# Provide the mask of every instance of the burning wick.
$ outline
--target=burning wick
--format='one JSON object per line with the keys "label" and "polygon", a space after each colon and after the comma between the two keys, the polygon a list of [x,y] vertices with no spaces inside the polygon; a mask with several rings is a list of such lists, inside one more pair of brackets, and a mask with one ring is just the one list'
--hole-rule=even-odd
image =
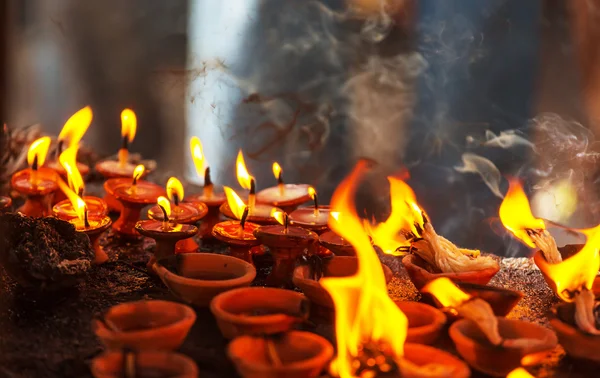
{"label": "burning wick", "polygon": [[129,153],[128,148],[130,143],[134,140],[136,132],[137,126],[137,119],[135,113],[130,109],[124,109],[121,113],[121,123],[122,145],[118,153],[119,163],[121,168],[125,168],[128,161],[128,157]]}
{"label": "burning wick", "polygon": [[240,219],[240,224],[239,233],[240,237],[243,237],[245,225],[245,223],[247,219],[249,211],[247,206],[245,206],[244,209],[242,216]]}
{"label": "burning wick", "polygon": [[320,213],[318,203],[318,197],[316,191],[313,187],[309,187],[308,189],[308,193],[311,198],[314,202],[314,213],[313,211],[314,217],[318,217]]}
{"label": "burning wick", "polygon": [[204,182],[203,193],[206,198],[210,198],[213,194],[214,186],[211,179],[210,168],[211,167],[206,167],[204,174]]}
{"label": "burning wick", "polygon": [[145,169],[144,165],[138,165],[134,170],[133,174],[132,185],[131,184],[132,189],[135,189],[136,188],[138,179],[142,176],[145,171]]}
{"label": "burning wick", "polygon": [[84,228],[90,228],[90,225],[88,217],[88,211],[87,206],[84,206]]}
{"label": "burning wick", "polygon": [[283,180],[282,173],[282,169],[280,165],[276,162],[274,162],[272,167],[274,176],[277,180],[279,191],[280,196],[284,196],[285,190],[284,182]]}
{"label": "burning wick", "polygon": [[157,204],[161,210],[163,214],[163,218],[162,227],[164,231],[168,231],[170,229],[169,218],[171,211],[170,203],[168,199],[162,196],[160,196],[157,200]]}
{"label": "burning wick", "polygon": [[248,204],[249,212],[253,212],[256,202],[256,190],[255,181],[253,177],[251,177],[250,180],[250,188],[248,200]]}
{"label": "burning wick", "polygon": [[183,186],[179,180],[175,177],[170,177],[166,185],[166,191],[170,200],[173,202],[176,207],[178,207],[180,202],[184,197],[184,191]]}
{"label": "burning wick", "polygon": [[271,209],[271,216],[277,220],[280,224],[284,226],[284,233],[287,234],[288,232],[289,221],[289,217],[287,213],[273,209],[272,211]]}

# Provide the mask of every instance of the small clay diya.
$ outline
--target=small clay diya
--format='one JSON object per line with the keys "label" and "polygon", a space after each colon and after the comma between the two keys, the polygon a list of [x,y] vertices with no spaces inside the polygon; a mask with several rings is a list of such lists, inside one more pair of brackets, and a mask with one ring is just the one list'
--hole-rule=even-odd
{"label": "small clay diya", "polygon": [[[252,223],[260,225],[273,225],[278,223],[276,219],[271,216],[272,211],[282,211],[281,209],[274,207],[270,205],[257,203],[254,207],[252,212],[248,216],[247,220]],[[232,219],[237,219],[227,202],[220,205],[220,213],[226,217]]]}
{"label": "small clay diya", "polygon": [[254,235],[254,231],[260,227],[259,225],[249,222],[245,222],[242,229],[239,221],[224,221],[215,225],[212,231],[213,236],[217,239],[225,243],[229,246],[230,255],[239,259],[252,263],[252,248],[261,244]]}
{"label": "small clay diya", "polygon": [[319,237],[313,232],[300,227],[292,226],[287,226],[287,215],[285,215],[284,225],[276,225],[262,226],[255,230],[254,234],[260,243],[268,247],[274,259],[274,265],[272,271],[265,281],[268,286],[277,287],[293,287],[292,280],[293,273],[297,260],[304,252],[308,248],[315,246]]}
{"label": "small clay diya", "polygon": [[174,295],[180,299],[195,306],[206,307],[215,296],[223,292],[240,287],[249,286],[256,276],[256,270],[253,265],[245,261],[229,256],[211,253],[194,253],[175,256],[173,267],[169,261],[162,260],[153,264],[153,270]]}
{"label": "small clay diya", "polygon": [[557,346],[557,337],[551,330],[539,325],[523,321],[498,317],[498,330],[502,338],[506,340],[517,339],[530,339],[534,341],[528,345],[510,347],[492,345],[474,321],[467,319],[458,320],[450,327],[449,334],[454,343],[459,354],[475,369],[482,372],[493,376],[504,377],[511,371],[520,366],[524,356],[551,350]]}
{"label": "small clay diya", "polygon": [[175,350],[181,346],[196,319],[196,315],[193,309],[188,306],[173,302],[158,300],[149,300],[124,303],[111,307],[101,319],[94,319],[92,323],[96,335],[108,349],[119,350],[126,348],[133,350]]}
{"label": "small clay diya", "polygon": [[410,343],[431,345],[439,338],[440,334],[446,323],[446,316],[439,310],[431,306],[422,303],[405,301],[395,301],[395,303],[406,316],[408,320],[408,326],[406,342]]}
{"label": "small clay diya", "polygon": [[404,353],[403,358],[418,366],[424,366],[432,363],[442,365],[452,369],[452,378],[467,378],[471,376],[469,367],[461,360],[451,354],[435,348],[425,345],[410,343],[406,343],[404,346]]}
{"label": "small clay diya", "polygon": [[235,289],[219,294],[211,301],[210,308],[217,321],[220,331],[225,338],[230,339],[243,335],[271,335],[289,331],[295,325],[303,322],[308,316],[309,302],[302,294],[289,290],[261,287],[248,287]]}
{"label": "small clay diya", "polygon": [[500,287],[487,285],[480,285],[463,282],[456,282],[457,286],[463,291],[475,298],[480,298],[489,303],[493,311],[496,316],[506,316],[516,305],[523,297],[524,294],[520,291],[508,289]]}
{"label": "small clay diya", "polygon": [[256,196],[257,202],[267,204],[281,209],[289,213],[293,212],[298,206],[310,200],[308,192],[309,185],[299,184],[283,184],[282,186],[278,186],[267,188],[258,192]]}
{"label": "small clay diya", "polygon": [[583,332],[576,326],[575,319],[575,307],[574,303],[561,303],[552,308],[552,315],[550,318],[550,324],[557,334],[559,342],[571,357],[584,360],[591,361],[597,364],[600,363],[600,336],[587,334]]}
{"label": "small clay diya", "polygon": [[[85,196],[81,197],[85,204],[89,217],[103,217],[108,215],[108,207],[105,201],[99,197],[91,196]],[[52,209],[52,213],[54,216],[65,220],[77,218],[78,215],[69,199],[66,199],[55,204]]]}
{"label": "small clay diya", "polygon": [[456,282],[464,282],[482,285],[486,285],[500,269],[499,263],[496,267],[488,268],[481,270],[453,273],[444,273],[434,272],[431,266],[422,258],[414,254],[407,254],[402,260],[403,265],[415,287],[419,290],[429,282],[442,277],[446,277]]}
{"label": "small clay diya", "polygon": [[330,210],[329,206],[319,206],[316,212],[314,207],[305,207],[299,208],[290,214],[290,224],[308,229],[317,233],[318,235],[328,231],[328,222],[330,215]]}
{"label": "small clay diya", "polygon": [[329,341],[322,337],[308,332],[292,331],[275,338],[266,338],[255,336],[242,336],[235,339],[230,343],[227,349],[228,356],[234,363],[239,374],[244,378],[309,378],[318,377],[334,355],[333,347]]}
{"label": "small clay diya", "polygon": [[212,193],[208,195],[204,193],[203,194],[188,196],[187,201],[192,203],[197,202],[205,204],[208,209],[206,216],[203,218],[199,228],[199,233],[198,233],[203,240],[209,240],[214,238],[212,231],[214,227],[220,220],[220,208],[226,201],[225,193]]}
{"label": "small clay diya", "polygon": [[12,199],[9,197],[4,196],[0,196],[0,213],[9,212],[11,211],[12,207]]}
{"label": "small clay diya", "polygon": [[58,188],[56,181],[58,177],[53,170],[46,168],[41,168],[33,169],[29,168],[18,172],[13,175],[11,179],[11,187],[15,190],[26,197],[25,203],[17,210],[25,215],[35,217],[42,217],[51,215],[51,210],[52,194],[56,192]]}
{"label": "small clay diya", "polygon": [[[108,205],[110,211],[117,212],[121,212],[121,203],[116,199],[112,193],[113,192],[113,188],[131,183],[131,179],[137,166],[128,162],[124,168],[119,168],[118,162],[109,160],[108,161],[100,162],[96,165],[96,170],[104,177],[108,179],[104,184],[105,193],[104,200]],[[142,179],[149,174],[149,170],[145,169],[138,178]]]}
{"label": "small clay diya", "polygon": [[[312,303],[329,309],[333,309],[334,305],[331,297],[328,292],[324,289],[314,275],[313,267],[307,264],[303,264],[296,267],[294,271],[292,281],[306,296]],[[349,256],[335,256],[328,261],[324,262],[324,268],[322,272],[322,277],[345,277],[350,276],[356,273],[358,268],[358,258]],[[389,283],[393,277],[393,273],[388,266],[382,264],[386,282]]]}
{"label": "small clay diya", "polygon": [[337,256],[357,256],[354,247],[346,240],[334,232],[332,231],[328,231],[319,235],[319,241],[320,245],[326,248],[332,252]]}
{"label": "small clay diya", "polygon": [[125,377],[148,378],[166,378],[170,377],[185,378],[198,378],[198,370],[195,362],[188,357],[181,354],[162,351],[141,351],[139,352],[107,352],[93,359],[91,366],[92,375],[96,378],[121,378]]}

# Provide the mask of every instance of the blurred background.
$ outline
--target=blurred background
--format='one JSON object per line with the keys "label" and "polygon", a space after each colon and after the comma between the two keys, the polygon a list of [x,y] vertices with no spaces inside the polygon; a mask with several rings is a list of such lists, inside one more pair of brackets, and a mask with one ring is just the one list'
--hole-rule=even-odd
{"label": "blurred background", "polygon": [[12,128],[40,122],[47,133],[56,136],[67,118],[85,105],[92,105],[95,119],[83,142],[103,156],[116,153],[120,140],[120,110],[129,106],[138,115],[138,133],[131,149],[159,163],[159,180],[174,174],[200,184],[190,161],[188,142],[193,134],[201,138],[216,183],[236,186],[233,163],[238,149],[243,149],[247,163],[260,189],[275,184],[270,168],[273,160],[282,164],[286,181],[310,183],[327,199],[359,157],[369,157],[379,164],[364,186],[360,199],[366,216],[384,219],[389,200],[386,176],[408,171],[419,202],[428,212],[438,231],[461,245],[510,256],[526,252],[499,227],[496,212],[507,187],[506,175],[524,178],[537,215],[573,226],[592,226],[598,222],[596,133],[600,126],[600,112],[595,104],[600,85],[597,1],[521,0],[332,0],[310,1],[252,0],[101,0],[4,0],[8,17],[5,100],[5,120]]}

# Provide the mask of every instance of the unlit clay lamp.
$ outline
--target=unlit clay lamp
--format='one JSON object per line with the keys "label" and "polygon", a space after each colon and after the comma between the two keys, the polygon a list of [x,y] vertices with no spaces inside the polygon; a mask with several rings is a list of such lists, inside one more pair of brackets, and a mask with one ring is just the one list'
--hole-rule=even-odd
{"label": "unlit clay lamp", "polygon": [[139,178],[143,175],[144,169],[144,165],[138,165],[133,174],[133,179],[125,179],[119,178],[107,180],[104,185],[105,189],[119,201],[122,210],[118,219],[113,225],[113,229],[119,236],[127,238],[136,238],[140,235],[135,229],[135,225],[140,218],[141,210],[146,206],[156,203],[158,197],[166,195],[164,189],[158,185],[145,181],[140,181]]}
{"label": "unlit clay lamp", "polygon": [[280,208],[287,213],[291,213],[300,205],[306,202],[310,199],[309,192],[309,186],[304,184],[284,184],[281,166],[276,161],[273,165],[273,173],[277,181],[277,186],[268,188],[260,191],[256,194],[257,202],[271,205]]}
{"label": "unlit clay lamp", "polygon": [[307,248],[312,247],[317,243],[318,236],[313,232],[300,227],[292,226],[288,226],[289,218],[286,213],[275,211],[273,214],[282,225],[276,225],[262,226],[255,230],[254,234],[261,244],[267,246],[274,259],[274,265],[270,274],[265,281],[268,286],[279,287],[293,287],[292,280],[293,272],[297,261]]}
{"label": "unlit clay lamp", "polygon": [[[171,177],[168,181],[166,187],[168,198],[172,202],[171,209],[171,213],[169,217],[169,221],[174,223],[181,224],[194,225],[199,221],[207,214],[208,210],[207,206],[201,202],[182,202],[184,197],[184,191],[181,183],[176,177]],[[187,238],[177,242],[175,249],[175,253],[192,253],[198,251],[198,245],[193,238]],[[148,209],[148,217],[153,220],[164,221],[164,213],[158,205]]]}
{"label": "unlit clay lamp", "polygon": [[193,237],[198,232],[198,228],[194,225],[175,223],[170,217],[172,213],[170,203],[166,197],[160,196],[157,200],[157,205],[163,213],[162,221],[154,220],[148,220],[138,221],[135,225],[135,230],[144,236],[150,237],[155,240],[156,244],[154,255],[148,264],[148,267],[151,268],[154,261],[160,260],[175,255],[176,245],[179,241]]}
{"label": "unlit clay lamp", "polygon": [[235,191],[228,187],[224,187],[225,193],[231,208],[235,211],[236,216],[239,220],[219,222],[213,228],[212,233],[215,238],[229,245],[231,256],[253,263],[251,249],[261,244],[254,235],[254,231],[260,226],[247,220],[248,216],[248,208],[239,197]]}
{"label": "unlit clay lamp", "polygon": [[187,356],[177,353],[162,351],[134,351],[128,352],[114,351],[112,352],[106,352],[94,358],[91,364],[91,369],[92,375],[96,378],[121,378],[126,377],[145,378],[165,378],[169,377],[186,378],[198,378],[198,369],[195,362]]}
{"label": "unlit clay lamp", "polygon": [[0,196],[0,213],[9,212],[11,211],[12,205],[12,199],[9,197],[4,196]]}
{"label": "unlit clay lamp", "polygon": [[431,306],[422,303],[409,301],[396,301],[395,303],[406,316],[408,321],[408,326],[406,342],[411,343],[432,345],[439,337],[446,323],[446,317],[443,312]]}
{"label": "unlit clay lamp", "polygon": [[47,216],[51,214],[51,209],[52,195],[58,188],[57,180],[58,176],[54,170],[42,167],[50,145],[51,139],[48,137],[43,137],[33,142],[28,150],[27,159],[30,168],[25,169],[15,173],[11,179],[11,186],[15,190],[26,197],[26,203],[17,210],[27,216],[38,217]]}
{"label": "unlit clay lamp", "polygon": [[[87,209],[87,203],[66,185],[60,178],[58,182],[61,189],[66,196],[70,206],[64,201],[56,205],[53,210],[56,218],[67,221],[73,224],[77,232],[81,232],[87,235],[94,250],[95,255],[94,260],[94,264],[102,264],[108,260],[108,256],[100,245],[99,240],[100,235],[106,231],[112,223],[111,219],[106,215],[106,211],[102,212],[90,213]],[[73,218],[73,212],[75,215]]]}
{"label": "unlit clay lamp", "polygon": [[317,234],[321,234],[329,230],[328,223],[330,215],[330,210],[329,206],[319,206],[318,197],[316,191],[310,186],[307,191],[314,202],[314,207],[303,207],[297,209],[290,214],[290,223],[293,225],[299,226],[310,230],[316,232]]}

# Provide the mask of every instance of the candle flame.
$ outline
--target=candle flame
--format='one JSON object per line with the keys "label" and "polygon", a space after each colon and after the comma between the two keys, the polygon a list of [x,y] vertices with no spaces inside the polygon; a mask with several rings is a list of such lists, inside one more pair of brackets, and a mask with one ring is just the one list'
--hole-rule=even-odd
{"label": "candle flame", "polygon": [[58,180],[58,184],[60,188],[67,197],[71,203],[76,213],[78,220],[79,218],[83,223],[85,219],[85,214],[87,210],[86,204],[81,197],[80,197],[72,190],[69,187],[63,180],[59,178]]}
{"label": "candle flame", "polygon": [[37,166],[40,167],[44,164],[49,147],[51,143],[51,138],[47,136],[46,137],[42,137],[34,141],[30,146],[28,150],[27,156],[27,160],[30,167],[33,166],[35,161],[37,160]]}
{"label": "candle flame", "polygon": [[78,169],[77,164],[77,159],[78,145],[76,144],[71,146],[62,152],[59,157],[59,162],[66,171],[69,185],[75,193],[81,193],[84,188],[84,181],[81,174]]}
{"label": "candle flame", "polygon": [[242,151],[239,150],[236,161],[236,169],[237,179],[240,185],[244,189],[249,190],[251,187],[251,183],[252,177],[247,170]]}
{"label": "candle flame", "polygon": [[203,148],[201,140],[195,136],[190,139],[190,149],[194,165],[197,172],[199,176],[203,176],[205,168],[206,162],[205,156],[203,152]]}
{"label": "candle flame", "polygon": [[311,185],[307,190],[310,197],[310,198],[314,200],[316,193],[316,191]]}
{"label": "candle flame", "polygon": [[509,230],[514,236],[532,248],[536,247],[533,241],[527,233],[526,229],[538,230],[546,228],[543,220],[533,217],[528,199],[519,180],[515,179],[509,179],[509,189],[499,209],[499,216],[501,221],[505,228]]}
{"label": "candle flame", "polygon": [[356,250],[358,262],[358,270],[354,275],[345,277],[323,277],[320,282],[332,297],[335,307],[335,323],[338,354],[331,368],[342,378],[353,377],[353,362],[362,344],[371,341],[384,344],[390,348],[396,358],[400,359],[403,355],[408,323],[406,317],[388,295],[387,287],[381,263],[368,237],[356,212],[354,201],[358,181],[366,171],[368,164],[364,161],[360,161],[349,176],[339,185],[334,194],[331,203],[333,211],[343,213],[339,220],[329,218],[329,225],[332,230],[352,244]]}
{"label": "candle flame", "polygon": [[282,171],[282,169],[280,165],[276,162],[274,162],[272,166],[273,173],[276,179],[279,179],[280,175]]}
{"label": "candle flame", "polygon": [[182,201],[184,197],[184,190],[183,186],[179,180],[175,177],[170,177],[166,185],[166,189],[169,200],[175,202],[175,194],[177,197],[177,201]]}
{"label": "candle flame", "polygon": [[228,204],[236,219],[240,220],[242,217],[246,206],[244,202],[237,194],[232,188],[225,186],[224,189]]}
{"label": "candle flame", "polygon": [[336,211],[330,211],[330,213],[329,213],[331,217],[335,219],[335,221],[340,221],[340,212]]}
{"label": "candle flame", "polygon": [[277,220],[278,223],[282,225],[285,225],[285,216],[284,212],[276,210],[277,209],[272,209],[270,213],[271,217]]}
{"label": "candle flame", "polygon": [[136,166],[133,172],[133,174],[132,176],[134,181],[136,181],[141,178],[145,171],[145,166],[141,164]]}
{"label": "candle flame", "polygon": [[521,367],[520,367],[513,370],[508,374],[506,378],[535,378],[534,376],[530,374],[527,370]]}
{"label": "candle flame", "polygon": [[[170,216],[171,214],[171,209],[170,202],[167,198],[163,196],[159,196],[157,199],[157,204],[162,208],[163,208],[167,216]],[[164,221],[168,221],[168,219],[164,219]]]}
{"label": "candle flame", "polygon": [[137,126],[137,119],[136,115],[133,110],[126,108],[121,113],[121,134],[123,138],[127,138],[128,142],[131,143],[134,139],[136,134]]}
{"label": "candle flame", "polygon": [[470,295],[464,292],[459,288],[447,277],[443,277],[431,281],[423,287],[421,291],[425,293],[429,293],[435,296],[442,306],[447,307],[457,307],[464,302],[470,299]]}
{"label": "candle flame", "polygon": [[68,145],[69,147],[78,146],[80,141],[86,132],[92,122],[93,116],[92,110],[90,106],[86,106],[75,113],[66,121],[58,137],[60,142],[67,140],[69,141]]}

